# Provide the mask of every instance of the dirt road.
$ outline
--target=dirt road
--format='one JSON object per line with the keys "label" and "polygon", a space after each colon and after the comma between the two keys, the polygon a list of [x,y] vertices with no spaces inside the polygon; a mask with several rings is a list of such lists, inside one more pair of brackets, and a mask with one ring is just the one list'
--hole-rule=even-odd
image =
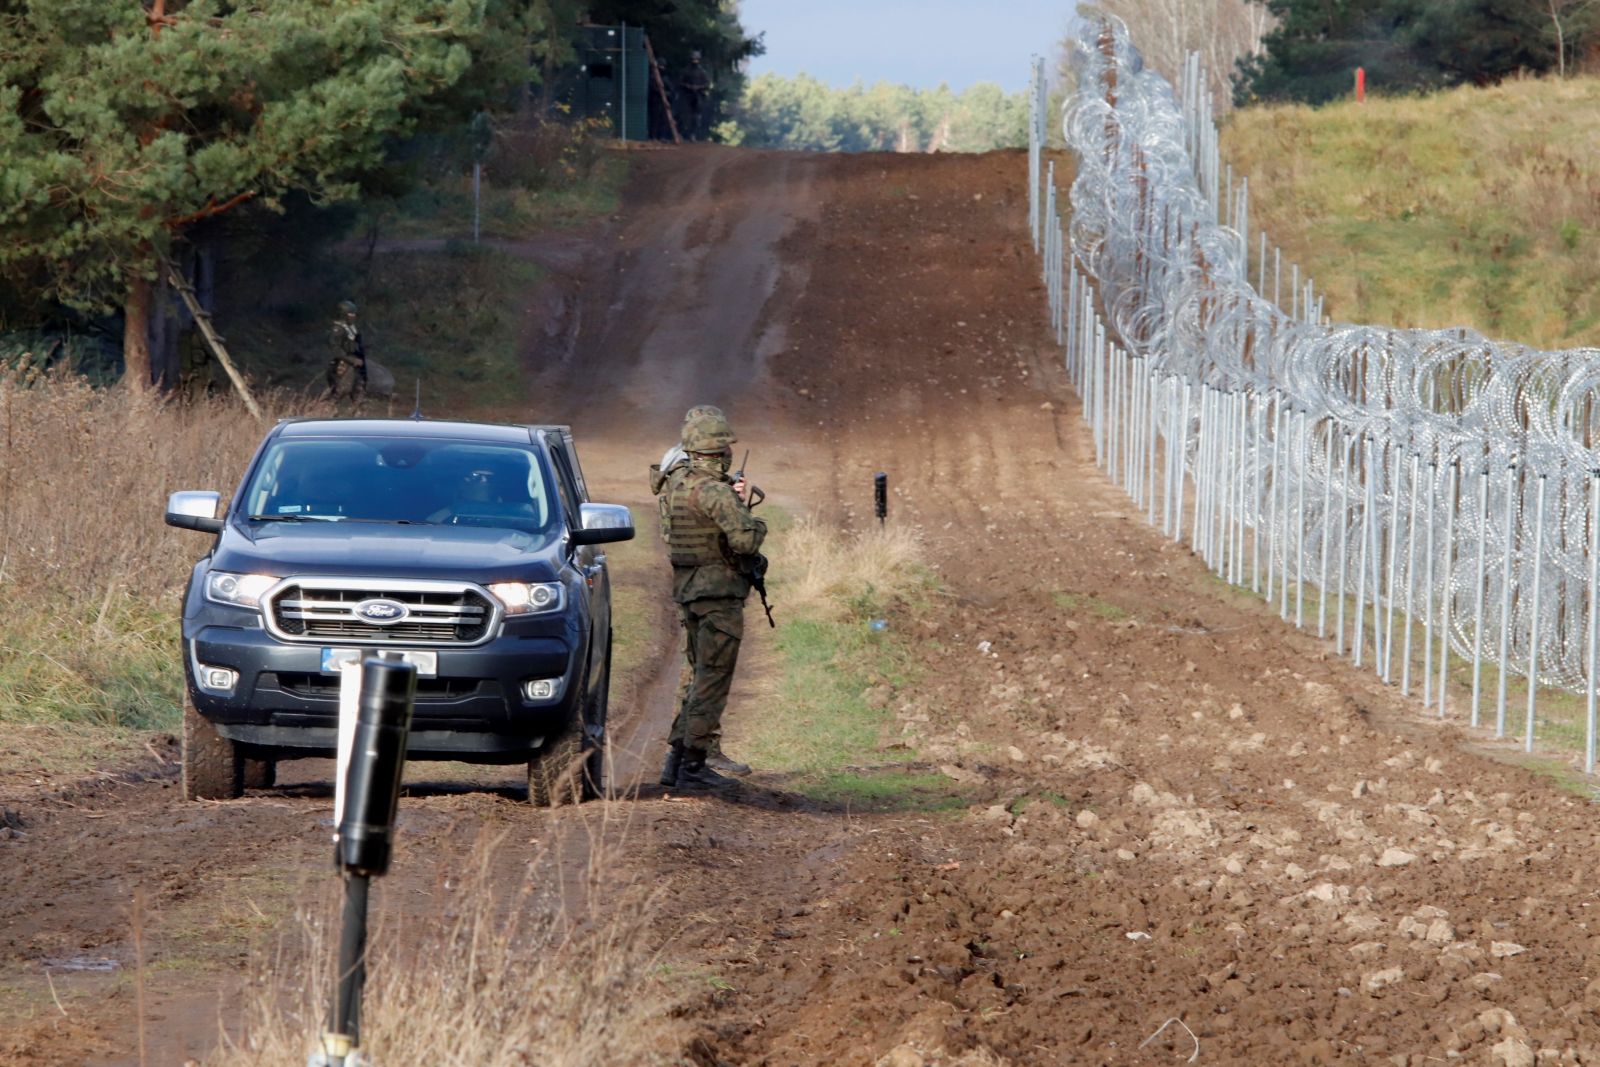
{"label": "dirt road", "polygon": [[[644,509],[643,469],[671,439],[684,407],[705,400],[727,405],[779,500],[847,528],[868,522],[872,472],[891,473],[893,522],[917,527],[948,594],[939,610],[890,620],[915,632],[923,661],[915,683],[879,694],[895,715],[883,743],[908,743],[960,800],[957,810],[840,811],[792,798],[758,773],[743,801],[667,800],[648,787],[632,802],[631,873],[659,887],[664,957],[719,980],[686,997],[684,1062],[700,1064],[891,1064],[1600,1062],[1600,984],[1591,964],[1593,807],[1532,773],[1478,756],[1458,726],[1438,723],[1245,595],[1217,584],[1189,554],[1151,532],[1095,470],[1044,323],[1043,293],[1025,233],[1024,157],[773,156],[701,149],[640,154],[625,210],[554,290],[560,321],[530,350],[530,395],[500,413],[575,422],[590,477],[604,494]],[[218,805],[178,805],[170,763],[151,759],[66,795],[26,797],[27,837],[0,841],[8,891],[0,904],[0,994],[27,1008],[0,1025],[0,1060],[25,1064],[135,1062],[129,899],[144,894],[147,1020],[154,1064],[205,1051],[237,1000],[238,964],[275,908],[324,874],[326,780],[306,766],[297,785]],[[503,826],[519,840],[582,834],[594,813],[528,811],[507,776],[458,779],[421,770],[407,802],[392,902],[419,908],[466,848],[467,828]],[[626,778],[652,768],[676,670],[668,646],[636,680],[618,717]],[[187,944],[196,928],[233,939],[234,961]],[[743,687],[757,685],[764,652],[758,630]],[[47,967],[69,1010],[54,1014],[42,977]]]}

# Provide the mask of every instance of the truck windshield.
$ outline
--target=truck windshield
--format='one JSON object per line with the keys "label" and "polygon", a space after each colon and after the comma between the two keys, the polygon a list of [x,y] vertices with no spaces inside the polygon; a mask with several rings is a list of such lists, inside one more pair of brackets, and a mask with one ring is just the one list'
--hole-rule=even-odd
{"label": "truck windshield", "polygon": [[557,505],[542,460],[533,448],[439,440],[352,437],[335,439],[292,439],[273,442],[242,495],[244,514],[250,521],[351,521],[456,525],[501,528],[532,534],[549,534],[555,525]]}

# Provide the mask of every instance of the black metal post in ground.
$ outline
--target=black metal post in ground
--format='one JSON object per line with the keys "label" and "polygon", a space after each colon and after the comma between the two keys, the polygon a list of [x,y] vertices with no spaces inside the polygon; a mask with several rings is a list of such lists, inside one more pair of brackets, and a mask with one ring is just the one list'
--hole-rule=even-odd
{"label": "black metal post in ground", "polygon": [[344,876],[345,891],[334,1004],[328,1031],[322,1037],[320,1053],[312,1057],[312,1067],[350,1067],[360,1061],[359,1048],[362,997],[365,977],[368,902],[371,877],[386,874],[391,856],[394,827],[414,699],[416,669],[394,654],[380,653],[363,661],[360,698],[350,762],[346,773],[343,810],[339,814],[336,861]]}
{"label": "black metal post in ground", "polygon": [[364,985],[368,903],[370,876],[357,873],[347,873],[344,878],[345,892],[339,948],[335,1004],[331,1025],[332,1033],[347,1036],[351,1050],[358,1047],[360,1040],[360,1012]]}
{"label": "black metal post in ground", "polygon": [[884,526],[887,514],[888,506],[887,488],[888,476],[886,472],[878,472],[874,479],[875,513],[881,527]]}

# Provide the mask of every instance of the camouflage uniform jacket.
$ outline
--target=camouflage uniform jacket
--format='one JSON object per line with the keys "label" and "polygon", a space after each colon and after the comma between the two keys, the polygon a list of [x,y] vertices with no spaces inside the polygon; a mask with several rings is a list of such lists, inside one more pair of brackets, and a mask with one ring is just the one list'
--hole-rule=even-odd
{"label": "camouflage uniform jacket", "polygon": [[343,321],[335,321],[332,325],[330,344],[333,351],[333,359],[342,361],[358,366],[364,365],[364,347],[359,329],[356,325]]}
{"label": "camouflage uniform jacket", "polygon": [[751,584],[739,568],[740,558],[757,554],[766,534],[766,523],[754,517],[715,462],[696,459],[671,471],[664,490],[670,515],[669,554],[673,564],[673,599],[680,604],[707,597],[747,598]]}
{"label": "camouflage uniform jacket", "polygon": [[701,97],[709,95],[712,85],[709,73],[702,65],[691,65],[683,74],[679,83],[681,89],[692,96]]}

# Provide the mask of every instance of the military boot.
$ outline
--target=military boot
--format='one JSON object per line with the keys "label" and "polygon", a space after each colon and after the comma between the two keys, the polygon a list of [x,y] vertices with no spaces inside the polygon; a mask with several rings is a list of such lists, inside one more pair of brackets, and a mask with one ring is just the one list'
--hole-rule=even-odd
{"label": "military boot", "polygon": [[683,752],[683,759],[677,775],[677,787],[681,790],[706,791],[724,791],[738,788],[740,784],[737,780],[720,774],[708,765],[705,751],[685,748]]}
{"label": "military boot", "polygon": [[750,766],[732,759],[725,754],[721,748],[720,738],[714,738],[707,751],[706,764],[714,770],[724,775],[733,775],[741,777],[748,776],[752,770]]}
{"label": "military boot", "polygon": [[670,746],[659,780],[662,786],[673,787],[677,785],[683,758],[683,749],[681,743],[674,742]]}

